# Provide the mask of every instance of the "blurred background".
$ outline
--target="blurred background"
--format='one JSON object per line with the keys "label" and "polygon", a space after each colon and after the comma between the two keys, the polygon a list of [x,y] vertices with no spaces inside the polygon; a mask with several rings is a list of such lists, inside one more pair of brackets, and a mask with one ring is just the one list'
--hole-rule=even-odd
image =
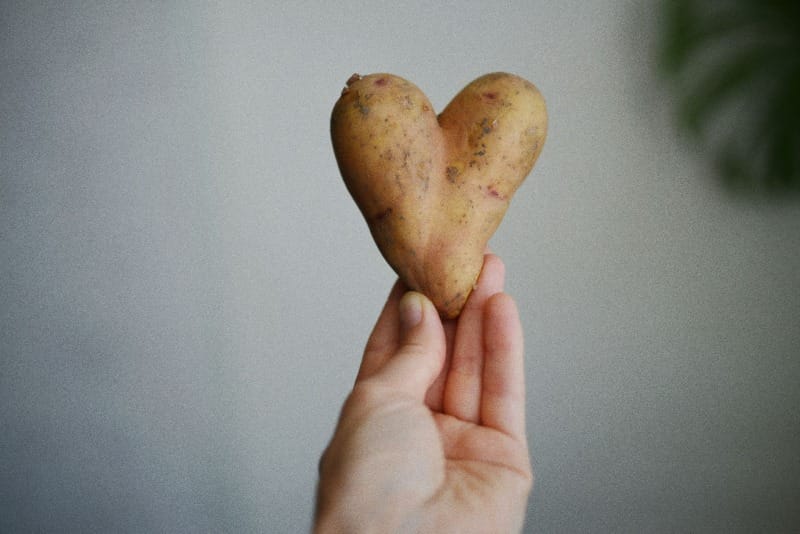
{"label": "blurred background", "polygon": [[[568,1],[557,2],[341,2],[132,2],[2,2],[0,10],[0,532],[303,532],[311,526],[317,463],[355,374],[363,345],[395,276],[381,257],[339,177],[329,139],[328,114],[351,73],[390,72],[414,81],[440,110],[461,87],[481,74],[504,69],[533,81],[546,97],[550,116],[549,138],[536,167],[517,194],[491,246],[507,263],[508,289],[521,308],[527,343],[528,429],[536,477],[525,532],[796,531],[800,526],[800,207],[796,194],[797,153],[795,62],[726,78],[715,57],[702,56],[705,23],[726,18],[688,2]],[[772,142],[736,122],[781,97],[787,104],[765,107],[782,125]],[[725,87],[755,88],[748,100]]]}

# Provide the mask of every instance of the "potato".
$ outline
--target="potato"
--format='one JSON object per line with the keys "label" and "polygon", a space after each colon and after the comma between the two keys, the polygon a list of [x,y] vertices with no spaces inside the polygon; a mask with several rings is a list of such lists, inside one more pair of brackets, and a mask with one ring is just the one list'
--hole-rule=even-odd
{"label": "potato", "polygon": [[353,75],[332,110],[331,133],[335,156],[346,187],[363,215],[384,258],[409,288],[422,292],[430,298],[444,318],[457,317],[475,285],[481,269],[486,245],[504,216],[512,196],[529,173],[544,146],[547,118],[543,97],[532,83],[510,73],[485,74],[465,87],[437,117],[428,98],[415,85],[397,76],[382,73],[363,76]]}

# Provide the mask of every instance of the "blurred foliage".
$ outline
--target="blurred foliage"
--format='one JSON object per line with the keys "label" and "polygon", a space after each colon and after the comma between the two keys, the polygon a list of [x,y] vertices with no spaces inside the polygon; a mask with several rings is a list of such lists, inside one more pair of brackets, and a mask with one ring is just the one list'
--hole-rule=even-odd
{"label": "blurred foliage", "polygon": [[775,193],[800,192],[800,0],[666,0],[664,7],[664,32],[661,42],[661,69],[679,91],[679,118],[681,126],[712,148],[721,177],[731,187],[748,190],[765,190]]}

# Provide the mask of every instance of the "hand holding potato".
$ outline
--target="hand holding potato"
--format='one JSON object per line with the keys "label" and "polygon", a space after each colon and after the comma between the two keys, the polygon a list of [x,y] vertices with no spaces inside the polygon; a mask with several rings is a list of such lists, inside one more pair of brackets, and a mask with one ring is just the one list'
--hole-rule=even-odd
{"label": "hand holding potato", "polygon": [[480,77],[465,87],[437,117],[427,97],[413,84],[392,74],[353,75],[334,107],[331,118],[331,133],[335,155],[345,184],[365,218],[382,254],[408,287],[428,295],[443,317],[452,318],[459,314],[478,279],[487,242],[501,222],[512,196],[533,167],[544,144],[547,120],[543,98],[533,84],[512,74],[494,73]]}
{"label": "hand holding potato", "polygon": [[458,320],[442,320],[430,301],[417,292],[409,292],[401,282],[396,283],[368,341],[353,390],[344,405],[333,437],[320,462],[315,532],[512,532],[521,530],[532,479],[526,439],[522,332],[514,301],[503,292],[504,268],[499,258],[487,254],[477,289],[472,292]]}

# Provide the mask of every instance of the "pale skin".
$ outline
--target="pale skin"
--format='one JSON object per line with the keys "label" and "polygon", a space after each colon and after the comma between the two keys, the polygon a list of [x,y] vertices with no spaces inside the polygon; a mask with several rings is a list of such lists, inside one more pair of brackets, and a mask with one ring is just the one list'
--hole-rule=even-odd
{"label": "pale skin", "polygon": [[354,386],[343,407],[334,435],[320,462],[320,475],[314,529],[315,533],[410,532],[519,532],[523,526],[526,504],[533,480],[525,430],[525,395],[522,330],[514,300],[504,292],[504,265],[498,257],[487,253],[479,280],[458,319],[442,321],[432,303],[420,293],[409,291],[399,282],[394,286],[367,343]]}

